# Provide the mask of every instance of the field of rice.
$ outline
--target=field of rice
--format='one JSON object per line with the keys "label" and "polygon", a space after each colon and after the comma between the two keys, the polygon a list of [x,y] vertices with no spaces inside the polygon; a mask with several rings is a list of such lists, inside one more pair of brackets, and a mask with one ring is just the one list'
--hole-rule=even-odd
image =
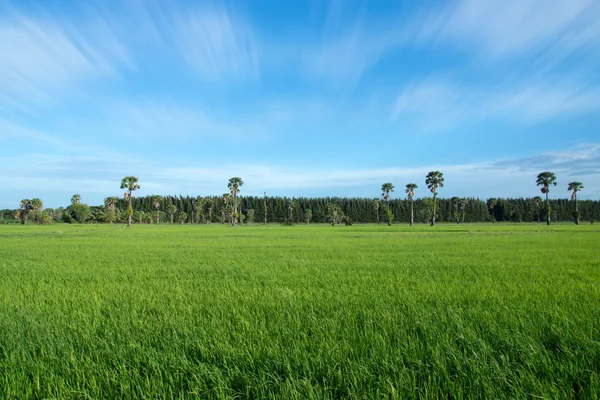
{"label": "field of rice", "polygon": [[57,224],[48,226],[0,225],[0,398],[262,398],[285,399],[330,398],[598,398],[600,394],[600,225],[488,224],[395,226],[375,225],[333,226],[326,225],[266,226],[178,225],[75,225]]}

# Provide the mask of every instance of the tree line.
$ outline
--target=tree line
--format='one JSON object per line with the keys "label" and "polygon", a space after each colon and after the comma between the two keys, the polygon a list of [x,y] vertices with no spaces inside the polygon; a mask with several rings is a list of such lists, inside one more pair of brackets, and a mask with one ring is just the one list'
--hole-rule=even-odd
{"label": "tree line", "polygon": [[576,195],[584,186],[579,182],[570,182],[567,189],[572,192],[571,199],[549,199],[550,186],[556,186],[556,177],[550,172],[544,172],[538,175],[536,182],[546,196],[545,202],[541,197],[525,198],[492,198],[484,200],[476,198],[438,198],[438,189],[444,186],[443,174],[438,171],[431,171],[424,180],[433,197],[414,198],[418,185],[414,183],[406,184],[405,193],[407,198],[391,198],[395,188],[391,182],[383,183],[381,196],[375,198],[307,197],[294,198],[266,196],[240,196],[243,180],[238,177],[230,178],[228,185],[229,191],[220,196],[154,196],[134,197],[133,192],[141,187],[137,178],[132,176],[123,177],[120,189],[127,189],[123,197],[107,197],[101,206],[89,206],[84,204],[79,194],[72,195],[70,206],[55,209],[44,208],[41,199],[24,199],[17,210],[0,210],[0,222],[7,223],[13,222],[45,224],[55,222],[80,223],[154,223],[208,224],[213,223],[231,224],[278,223],[286,224],[311,223],[351,224],[356,223],[427,223],[433,225],[435,221],[460,223],[469,222],[531,222],[572,221],[578,224],[580,219],[592,222],[600,218],[600,202],[592,200],[578,201]]}

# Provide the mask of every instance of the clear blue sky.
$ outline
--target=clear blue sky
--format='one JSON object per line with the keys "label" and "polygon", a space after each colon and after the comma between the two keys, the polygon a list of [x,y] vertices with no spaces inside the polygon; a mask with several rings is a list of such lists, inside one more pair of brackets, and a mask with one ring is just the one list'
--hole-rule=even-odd
{"label": "clear blue sky", "polygon": [[389,181],[397,185],[395,196],[402,197],[405,183],[417,182],[416,197],[428,195],[423,179],[429,170],[441,170],[447,179],[440,196],[528,197],[540,194],[534,180],[539,171],[555,171],[559,185],[551,190],[551,197],[567,197],[567,183],[576,179],[586,185],[579,198],[600,198],[600,2],[591,0],[325,1],[242,1],[220,2],[180,1],[22,1],[1,2],[0,9],[0,208],[16,208],[22,198],[40,197],[48,207],[68,206],[71,195],[78,192],[87,204],[100,204],[106,196],[121,195],[120,179],[127,175],[139,176],[141,188],[135,195],[165,194],[214,195],[225,193],[228,177],[241,176],[245,182],[242,194],[293,196],[379,196],[381,184]]}

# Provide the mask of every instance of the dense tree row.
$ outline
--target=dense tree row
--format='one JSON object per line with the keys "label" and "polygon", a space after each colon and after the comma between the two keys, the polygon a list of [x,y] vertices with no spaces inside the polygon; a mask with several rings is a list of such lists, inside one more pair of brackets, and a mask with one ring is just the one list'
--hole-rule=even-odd
{"label": "dense tree row", "polygon": [[[411,199],[390,199],[384,202],[378,199],[325,197],[321,198],[300,198],[239,196],[239,221],[246,223],[264,223],[266,203],[266,219],[268,223],[319,223],[332,222],[327,208],[330,203],[339,205],[341,213],[354,223],[387,223],[384,208],[389,207],[391,223],[410,223]],[[175,223],[231,223],[231,211],[223,197],[200,197],[164,196],[159,203],[154,202],[155,196],[131,197],[132,223],[157,223]],[[494,199],[493,207],[485,201],[479,199],[437,198],[436,221],[445,222],[545,222],[547,215],[544,203],[539,198],[517,199]],[[128,200],[107,197],[105,206],[88,206],[79,202],[65,208],[37,210],[31,210],[28,221],[41,223],[44,215],[56,221],[73,222],[127,222]],[[574,200],[566,199],[550,200],[550,221],[573,221]],[[414,199],[414,223],[431,223],[433,203],[431,198]],[[578,210],[582,221],[600,220],[600,201],[578,200]],[[19,222],[18,210],[0,210],[0,222]]]}
{"label": "dense tree row", "polygon": [[42,224],[56,221],[84,223],[104,223],[126,222],[129,227],[133,222],[142,223],[228,223],[234,226],[239,222],[251,224],[259,221],[267,223],[279,222],[288,225],[299,222],[328,222],[332,224],[360,222],[364,223],[385,221],[389,226],[394,222],[410,223],[419,222],[434,224],[436,220],[446,222],[495,222],[499,221],[530,222],[545,220],[548,225],[553,221],[573,221],[578,225],[581,218],[592,222],[600,217],[600,206],[598,201],[577,201],[577,193],[584,188],[582,182],[570,182],[567,189],[571,192],[571,200],[553,200],[549,198],[550,186],[557,186],[555,173],[547,171],[538,174],[536,182],[545,196],[545,202],[540,196],[529,199],[489,199],[485,202],[474,198],[437,199],[437,189],[444,186],[444,175],[438,171],[431,171],[426,175],[425,183],[433,198],[413,199],[418,185],[414,183],[406,184],[405,192],[408,199],[391,199],[395,188],[391,182],[384,183],[381,188],[381,199],[349,198],[320,198],[246,197],[238,196],[244,183],[240,177],[231,178],[227,186],[230,191],[221,196],[205,197],[159,196],[133,197],[133,192],[140,188],[137,177],[127,175],[121,182],[120,189],[126,189],[123,199],[112,197],[106,198],[103,206],[90,207],[82,203],[80,194],[72,195],[70,206],[65,209],[44,209],[40,198],[22,199],[19,210],[0,210],[0,222],[19,221],[24,224],[31,218],[35,223]]}

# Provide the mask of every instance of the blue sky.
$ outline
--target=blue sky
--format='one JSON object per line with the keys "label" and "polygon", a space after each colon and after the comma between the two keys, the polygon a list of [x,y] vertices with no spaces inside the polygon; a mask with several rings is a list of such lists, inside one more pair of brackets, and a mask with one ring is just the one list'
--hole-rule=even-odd
{"label": "blue sky", "polygon": [[0,208],[16,208],[22,198],[40,197],[49,208],[68,204],[72,194],[79,193],[87,204],[100,204],[105,196],[120,195],[120,179],[127,175],[139,176],[141,188],[136,194],[218,195],[225,192],[228,178],[239,175],[245,182],[241,194],[293,196],[378,196],[381,183],[391,181],[400,190],[408,182],[418,183],[417,197],[428,196],[423,179],[429,170],[442,170],[446,180],[440,196],[528,197],[540,194],[534,180],[539,171],[555,171],[559,185],[550,192],[552,197],[567,197],[567,183],[577,179],[585,184],[579,198],[600,198],[600,2],[591,0],[319,1],[98,1],[23,1],[2,2],[0,10]]}

